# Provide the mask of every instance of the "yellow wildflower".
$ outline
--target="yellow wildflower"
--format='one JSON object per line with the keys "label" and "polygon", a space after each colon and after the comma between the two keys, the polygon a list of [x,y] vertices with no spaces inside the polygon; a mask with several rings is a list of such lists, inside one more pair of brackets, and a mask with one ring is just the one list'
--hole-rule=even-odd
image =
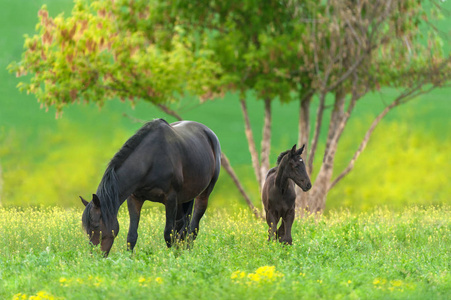
{"label": "yellow wildflower", "polygon": [[246,273],[239,270],[234,272],[233,272],[231,276],[231,279],[240,279],[245,277],[246,275]]}
{"label": "yellow wildflower", "polygon": [[163,279],[161,277],[157,277],[156,279],[155,277],[155,280],[158,284],[162,284],[163,283]]}
{"label": "yellow wildflower", "polygon": [[402,285],[403,282],[400,280],[394,280],[390,282],[392,285],[392,286],[397,287],[403,286]]}
{"label": "yellow wildflower", "polygon": [[12,299],[15,300],[25,300],[27,299],[27,295],[26,294],[18,293],[19,294],[15,294]]}

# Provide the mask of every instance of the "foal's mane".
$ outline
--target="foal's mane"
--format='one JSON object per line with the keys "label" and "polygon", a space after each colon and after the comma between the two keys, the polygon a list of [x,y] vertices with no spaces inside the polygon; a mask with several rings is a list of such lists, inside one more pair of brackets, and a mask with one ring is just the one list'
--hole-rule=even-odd
{"label": "foal's mane", "polygon": [[119,197],[119,193],[118,180],[116,171],[136,148],[145,138],[152,131],[162,124],[170,125],[165,120],[161,119],[156,119],[147,123],[138,130],[133,136],[129,138],[117,153],[113,157],[109,163],[100,183],[97,191],[100,202],[100,207],[103,219],[107,228],[111,228],[114,224],[113,223],[117,213],[121,204]]}
{"label": "foal's mane", "polygon": [[267,179],[269,175],[277,171],[279,165],[283,158],[287,153],[291,151],[292,150],[288,150],[286,151],[285,151],[279,154],[279,155],[277,159],[277,163],[276,167],[271,168],[268,172],[266,176]]}
{"label": "foal's mane", "polygon": [[285,155],[291,151],[292,150],[287,150],[279,154],[278,158],[277,159],[277,166],[278,166]]}

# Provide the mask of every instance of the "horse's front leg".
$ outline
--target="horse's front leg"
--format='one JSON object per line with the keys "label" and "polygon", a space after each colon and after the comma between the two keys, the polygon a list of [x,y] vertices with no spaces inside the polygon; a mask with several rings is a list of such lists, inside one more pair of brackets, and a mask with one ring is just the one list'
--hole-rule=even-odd
{"label": "horse's front leg", "polygon": [[143,201],[136,198],[136,197],[132,195],[127,198],[127,204],[129,213],[130,221],[129,229],[127,239],[127,248],[128,250],[133,251],[134,248],[136,244],[138,237],[138,233],[137,231],[140,219],[140,213],[143,205]]}
{"label": "horse's front leg", "polygon": [[280,242],[285,244],[292,245],[292,238],[291,231],[295,216],[295,209],[293,208],[288,211],[282,219],[282,221],[284,224],[285,231],[281,237],[278,238]]}
{"label": "horse's front leg", "polygon": [[177,213],[177,198],[175,192],[171,192],[166,198],[165,204],[166,212],[166,223],[164,231],[164,238],[166,242],[168,248],[171,247],[174,241],[176,233],[175,230],[176,221]]}
{"label": "horse's front leg", "polygon": [[278,219],[272,212],[270,209],[266,210],[266,220],[269,227],[268,232],[268,241],[272,241],[271,240],[276,238],[277,231],[277,227]]}

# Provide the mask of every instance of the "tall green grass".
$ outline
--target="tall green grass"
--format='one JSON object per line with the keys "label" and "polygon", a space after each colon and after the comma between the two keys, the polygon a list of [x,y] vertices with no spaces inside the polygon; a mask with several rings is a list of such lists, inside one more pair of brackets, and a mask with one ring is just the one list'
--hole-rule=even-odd
{"label": "tall green grass", "polygon": [[91,251],[80,225],[81,209],[40,208],[0,208],[0,215],[0,299],[7,299],[248,299],[446,299],[451,292],[451,208],[447,206],[411,207],[398,214],[381,207],[365,213],[354,214],[347,211],[336,211],[316,221],[312,218],[295,222],[293,230],[294,246],[285,246],[267,241],[267,227],[262,221],[257,221],[245,210],[236,209],[233,214],[220,209],[209,210],[201,222],[200,234],[191,250],[167,249],[163,237],[164,212],[158,208],[145,209],[139,228],[140,237],[133,255],[125,251],[128,217],[125,209],[120,210],[119,221],[122,229],[107,260],[96,251]]}

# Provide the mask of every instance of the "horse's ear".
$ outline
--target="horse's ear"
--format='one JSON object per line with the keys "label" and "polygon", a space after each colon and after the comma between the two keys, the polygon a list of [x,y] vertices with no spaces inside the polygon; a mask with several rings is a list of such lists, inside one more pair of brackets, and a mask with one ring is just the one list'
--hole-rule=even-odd
{"label": "horse's ear", "polygon": [[296,155],[296,145],[295,143],[290,152],[290,154],[292,157]]}
{"label": "horse's ear", "polygon": [[81,200],[85,207],[86,205],[87,207],[88,202],[80,196],[79,196]]}
{"label": "horse's ear", "polygon": [[301,148],[296,151],[296,155],[301,155],[302,154],[305,147],[305,143]]}
{"label": "horse's ear", "polygon": [[100,200],[96,194],[93,194],[92,202],[93,202],[95,206],[100,208]]}

